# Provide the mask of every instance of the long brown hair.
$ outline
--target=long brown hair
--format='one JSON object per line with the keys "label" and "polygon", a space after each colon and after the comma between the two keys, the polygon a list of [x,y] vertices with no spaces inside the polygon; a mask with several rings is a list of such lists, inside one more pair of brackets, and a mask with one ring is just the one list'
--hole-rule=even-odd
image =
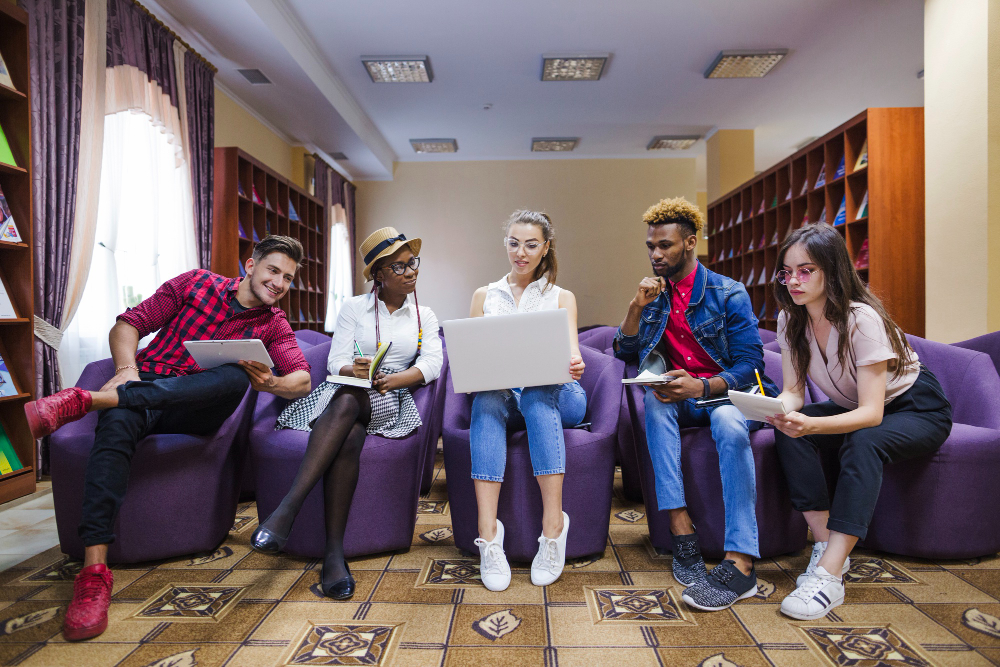
{"label": "long brown hair", "polygon": [[[779,270],[783,267],[786,253],[793,246],[801,244],[812,262],[822,270],[825,279],[826,297],[824,316],[839,333],[837,356],[841,367],[854,373],[850,340],[849,321],[852,301],[869,305],[881,319],[896,359],[896,365],[890,380],[895,380],[905,372],[912,359],[912,351],[901,328],[893,322],[882,303],[861,280],[850,259],[844,239],[835,228],[824,222],[806,225],[794,231],[784,242],[779,251],[776,264]],[[788,342],[798,383],[804,383],[810,361],[810,351],[805,332],[810,322],[806,307],[794,304],[786,286],[775,280],[773,286],[776,301],[786,315],[785,337]]]}
{"label": "long brown hair", "polygon": [[545,289],[547,290],[555,284],[558,268],[555,247],[555,237],[553,225],[551,219],[546,213],[527,210],[514,211],[504,224],[504,237],[506,238],[511,226],[515,224],[530,224],[540,228],[545,242],[549,244],[548,252],[542,257],[539,264],[536,268],[533,278],[536,281],[544,275],[547,282]]}

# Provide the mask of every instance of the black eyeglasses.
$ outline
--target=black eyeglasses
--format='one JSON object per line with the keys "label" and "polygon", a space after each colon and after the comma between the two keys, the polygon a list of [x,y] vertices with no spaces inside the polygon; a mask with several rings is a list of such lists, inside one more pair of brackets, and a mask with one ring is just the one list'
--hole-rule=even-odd
{"label": "black eyeglasses", "polygon": [[416,272],[420,264],[420,257],[414,255],[407,263],[397,262],[387,265],[387,268],[391,269],[396,275],[403,275],[408,267]]}

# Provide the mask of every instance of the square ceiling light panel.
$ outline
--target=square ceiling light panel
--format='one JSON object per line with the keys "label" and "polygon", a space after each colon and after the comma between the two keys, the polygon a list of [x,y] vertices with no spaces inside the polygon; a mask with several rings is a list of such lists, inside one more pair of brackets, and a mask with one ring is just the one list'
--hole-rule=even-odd
{"label": "square ceiling light panel", "polygon": [[771,49],[767,50],[735,50],[721,51],[713,61],[704,74],[704,78],[759,78],[768,74],[788,53],[788,49]]}
{"label": "square ceiling light panel", "polygon": [[531,148],[532,152],[568,152],[573,150],[576,146],[579,140],[578,138],[533,138]]}
{"label": "square ceiling light panel", "polygon": [[433,79],[433,74],[428,56],[363,56],[362,61],[373,82],[378,83],[430,83]]}
{"label": "square ceiling light panel", "polygon": [[665,149],[676,150],[683,150],[691,148],[701,137],[696,135],[677,136],[667,135],[655,136],[647,146],[647,150],[661,150]]}
{"label": "square ceiling light panel", "polygon": [[433,138],[431,139],[411,139],[410,143],[416,153],[423,153],[427,154],[436,153],[456,153],[458,149],[456,139],[451,139]]}
{"label": "square ceiling light panel", "polygon": [[543,55],[543,61],[541,81],[594,81],[599,80],[611,54],[576,55]]}

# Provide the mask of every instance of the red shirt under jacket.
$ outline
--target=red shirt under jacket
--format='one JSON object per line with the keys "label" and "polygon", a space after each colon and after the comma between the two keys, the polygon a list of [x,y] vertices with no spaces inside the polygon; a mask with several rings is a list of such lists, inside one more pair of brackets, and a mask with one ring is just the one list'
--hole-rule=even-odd
{"label": "red shirt under jacket", "polygon": [[674,368],[685,369],[691,376],[709,378],[723,371],[698,342],[693,335],[685,315],[685,311],[689,305],[697,271],[695,270],[678,282],[671,281],[671,308],[663,335],[668,359]]}
{"label": "red shirt under jacket", "polygon": [[165,375],[186,375],[203,371],[183,347],[184,340],[204,340],[261,339],[275,364],[276,374],[287,375],[295,371],[311,369],[298,345],[285,314],[280,308],[260,306],[235,313],[232,306],[241,278],[230,279],[202,269],[197,269],[182,274],[162,284],[151,297],[144,300],[136,307],[128,309],[116,318],[134,326],[142,337],[159,330],[149,345],[136,354],[137,365],[141,371]]}

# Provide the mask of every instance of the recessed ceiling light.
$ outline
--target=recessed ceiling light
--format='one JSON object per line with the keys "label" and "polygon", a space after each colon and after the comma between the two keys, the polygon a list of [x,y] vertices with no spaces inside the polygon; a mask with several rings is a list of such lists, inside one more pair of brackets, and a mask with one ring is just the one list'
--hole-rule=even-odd
{"label": "recessed ceiling light", "polygon": [[455,153],[458,149],[456,139],[447,139],[435,138],[433,139],[411,139],[410,143],[416,153]]}
{"label": "recessed ceiling light", "polygon": [[428,56],[362,56],[362,61],[373,82],[378,83],[430,83],[433,79],[433,74]]}
{"label": "recessed ceiling light", "polygon": [[757,78],[765,76],[788,54],[788,49],[771,49],[767,50],[735,50],[721,51],[713,61],[704,74],[704,78]]}
{"label": "recessed ceiling light", "polygon": [[534,152],[565,152],[572,151],[577,144],[579,138],[533,138],[531,149]]}
{"label": "recessed ceiling light", "polygon": [[541,81],[595,81],[600,79],[610,54],[579,55],[543,55],[543,63]]}
{"label": "recessed ceiling light", "polygon": [[660,150],[664,149],[679,150],[684,150],[689,148],[702,137],[696,135],[674,136],[662,135],[654,137],[648,145],[646,150]]}

